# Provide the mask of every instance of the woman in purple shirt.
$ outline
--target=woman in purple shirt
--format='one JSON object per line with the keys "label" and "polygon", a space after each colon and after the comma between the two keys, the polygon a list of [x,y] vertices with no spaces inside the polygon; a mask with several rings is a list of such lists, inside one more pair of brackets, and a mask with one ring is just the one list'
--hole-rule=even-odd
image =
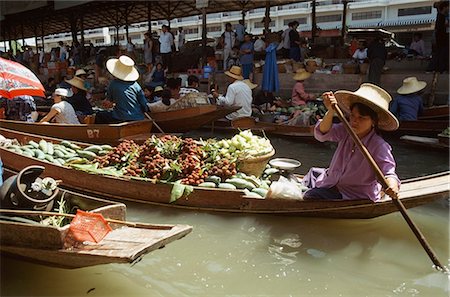
{"label": "woman in purple shirt", "polygon": [[333,117],[332,104],[338,104],[344,112],[348,112],[350,116],[349,122],[352,128],[373,157],[388,181],[390,188],[383,190],[389,194],[398,193],[400,182],[395,172],[396,164],[392,154],[390,145],[377,134],[377,129],[389,131],[396,130],[399,124],[396,118],[387,110],[392,97],[381,88],[373,84],[363,83],[356,92],[339,91],[334,94],[330,92],[324,94],[324,104],[328,110],[323,119],[316,125],[314,134],[316,139],[322,142],[327,141],[337,142],[338,146],[328,169],[312,168],[305,177],[304,184],[310,188],[304,195],[304,199],[343,199],[347,200],[362,199],[369,199],[375,202],[382,199],[382,186],[377,180],[376,175],[368,162],[355,144],[342,123],[333,124]]}

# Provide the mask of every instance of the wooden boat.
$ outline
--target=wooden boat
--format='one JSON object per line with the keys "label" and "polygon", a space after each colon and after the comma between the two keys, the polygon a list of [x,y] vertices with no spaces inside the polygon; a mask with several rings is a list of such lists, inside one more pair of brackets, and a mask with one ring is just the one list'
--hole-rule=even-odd
{"label": "wooden boat", "polygon": [[387,132],[387,134],[392,134],[426,136],[434,136],[440,133],[448,127],[449,127],[449,120],[418,120],[416,121],[404,121],[400,122],[400,125],[398,130],[391,132]]}
{"label": "wooden boat", "polygon": [[[172,186],[168,184],[118,177],[95,175],[24,156],[0,147],[0,151],[5,167],[16,171],[33,164],[46,166],[46,174],[62,181],[62,186],[111,199],[125,200],[193,210],[245,213],[270,214],[282,214],[302,216],[341,218],[371,218],[397,211],[395,205],[389,201],[374,203],[366,199],[354,200],[306,201],[294,199],[260,199],[246,196],[243,191],[194,187],[194,191],[189,196],[184,196],[172,203],[170,201]],[[403,181],[400,194],[402,201],[406,208],[416,207],[449,196],[450,188],[448,181],[450,172],[445,172],[439,174]],[[32,140],[39,141],[41,137],[27,135],[17,132],[0,129],[0,133],[8,138],[14,138],[22,143]],[[43,137],[48,141],[55,141],[55,139]]]}
{"label": "wooden boat", "polygon": [[217,120],[210,126],[208,126],[209,129],[230,130],[245,129],[258,130],[263,131],[267,134],[280,136],[297,137],[301,137],[314,138],[314,126],[305,126],[290,125],[280,124],[268,122],[257,121],[252,117],[243,117],[232,121],[224,120]]}
{"label": "wooden boat", "polygon": [[400,137],[400,140],[407,143],[420,146],[434,149],[449,150],[450,147],[448,143],[445,143],[441,141],[437,138],[423,137],[417,136],[405,135]]}
{"label": "wooden boat", "polygon": [[122,139],[140,135],[144,134],[149,137],[153,122],[150,120],[146,120],[130,122],[126,122],[118,124],[81,124],[77,125],[69,124],[58,124],[54,123],[48,124],[31,123],[25,122],[0,119],[0,127],[23,132],[77,141],[104,144],[116,144]]}
{"label": "wooden boat", "polygon": [[440,106],[435,106],[424,109],[424,110],[421,116],[419,116],[419,120],[448,120],[450,115],[450,110],[449,105],[442,105]]}
{"label": "wooden boat", "polygon": [[[200,106],[181,109],[177,110],[153,113],[150,113],[151,118],[158,124],[165,133],[182,133],[197,129],[202,126],[224,117],[229,114],[239,109],[238,107],[225,107],[213,105],[200,105]],[[156,132],[160,132],[154,127],[152,128]]]}
{"label": "wooden boat", "polygon": [[[167,244],[183,237],[192,231],[192,227],[185,225],[156,225],[141,223],[136,223],[136,227],[131,227],[120,224],[110,224],[113,230],[98,243],[81,244],[74,246],[69,246],[64,242],[69,229],[69,225],[62,227],[46,226],[38,223],[26,222],[13,217],[7,217],[0,212],[0,252],[4,255],[42,264],[64,268],[79,268],[96,265],[112,263],[132,263],[137,261],[146,254],[163,247]],[[124,204],[92,197],[67,190],[60,189],[57,201],[63,198],[70,207],[75,207],[97,213],[101,213],[105,218],[126,221],[126,208]]]}

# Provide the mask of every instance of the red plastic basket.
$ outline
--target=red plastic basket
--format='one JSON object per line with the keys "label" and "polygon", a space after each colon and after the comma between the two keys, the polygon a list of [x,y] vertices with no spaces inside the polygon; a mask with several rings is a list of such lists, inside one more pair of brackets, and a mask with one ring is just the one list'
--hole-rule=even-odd
{"label": "red plastic basket", "polygon": [[88,241],[97,243],[103,239],[112,229],[102,215],[98,213],[90,213],[78,209],[75,217],[70,224],[69,232],[72,238],[80,242]]}

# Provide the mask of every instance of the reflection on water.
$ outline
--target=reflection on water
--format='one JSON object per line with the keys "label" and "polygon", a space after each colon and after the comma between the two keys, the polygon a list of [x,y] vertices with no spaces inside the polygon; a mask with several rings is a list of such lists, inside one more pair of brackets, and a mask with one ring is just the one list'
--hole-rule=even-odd
{"label": "reflection on water", "polygon": [[[341,220],[306,218],[282,216],[224,214],[188,211],[132,203],[128,203],[128,220],[161,223],[181,223],[193,225],[195,230],[186,237],[148,255],[135,265],[106,265],[75,270],[57,269],[6,258],[1,258],[1,296],[238,296],[434,296],[449,296],[448,276],[433,270],[432,264],[399,213],[368,220]],[[432,204],[409,210],[411,217],[420,228],[442,262],[449,263],[448,201],[443,200]],[[406,178],[449,169],[447,152],[429,153],[393,142],[399,175]],[[303,143],[286,139],[272,139],[278,157],[294,157],[303,163],[298,172],[303,173],[311,166],[326,166],[335,148],[330,144]]]}

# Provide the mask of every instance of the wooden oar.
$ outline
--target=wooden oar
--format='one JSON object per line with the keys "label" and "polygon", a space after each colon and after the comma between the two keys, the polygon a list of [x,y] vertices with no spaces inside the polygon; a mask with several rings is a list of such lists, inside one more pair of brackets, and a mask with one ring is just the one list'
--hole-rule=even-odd
{"label": "wooden oar", "polygon": [[[48,216],[61,216],[73,218],[77,215],[70,214],[59,213],[44,211],[19,210],[12,209],[0,209],[0,213],[12,214],[21,215],[25,215]],[[149,224],[137,223],[105,218],[106,222],[112,223],[138,228],[152,229],[163,230],[168,230],[172,229],[172,226],[166,225],[153,225]]]}
{"label": "wooden oar", "polygon": [[165,133],[161,128],[151,117],[146,111],[145,114],[145,115],[148,119],[153,121],[153,125],[155,125],[158,130],[163,134],[165,134]]}
{"label": "wooden oar", "polygon": [[[379,167],[376,163],[371,155],[367,149],[356,134],[352,129],[349,123],[345,117],[343,113],[337,104],[333,104],[333,108],[340,119],[344,124],[344,126],[353,139],[355,144],[357,145],[359,149],[367,160],[374,171],[378,179],[384,188],[388,190],[389,185],[384,175]],[[396,206],[402,215],[420,243],[427,253],[434,265],[438,267],[443,271],[449,271],[446,267],[441,264],[431,247],[426,240],[424,236],[409,216],[406,211],[406,209],[401,201],[397,195],[389,195]]]}

